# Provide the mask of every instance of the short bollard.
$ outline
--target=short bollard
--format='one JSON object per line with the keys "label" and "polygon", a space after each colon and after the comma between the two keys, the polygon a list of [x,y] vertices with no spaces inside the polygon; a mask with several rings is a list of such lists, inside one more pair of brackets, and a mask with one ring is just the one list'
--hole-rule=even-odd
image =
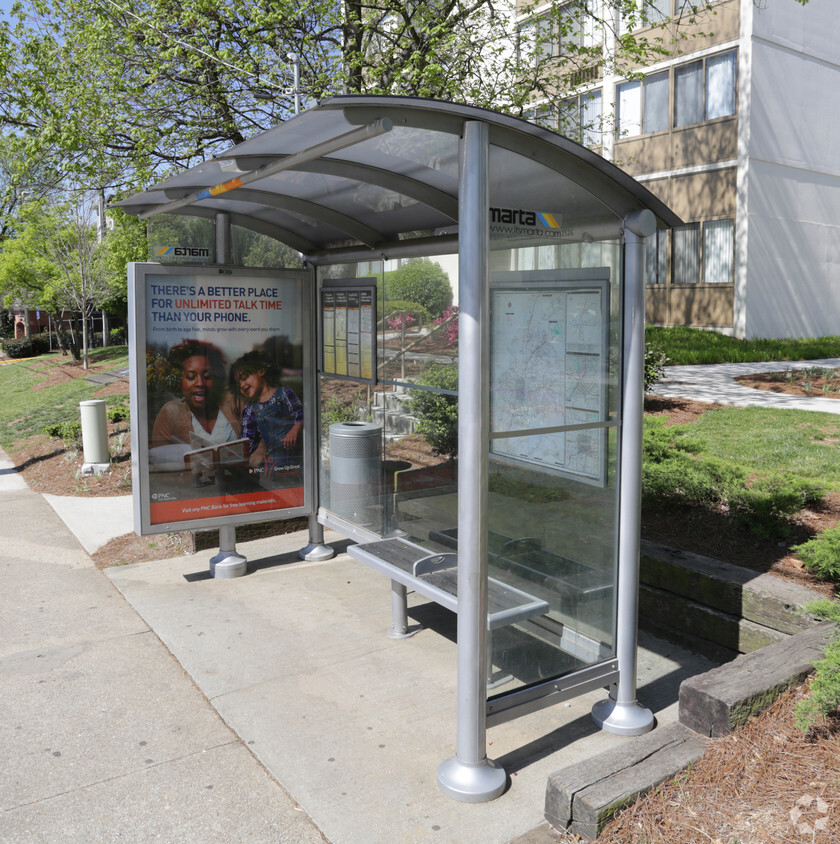
{"label": "short bollard", "polygon": [[99,475],[110,467],[110,459],[106,410],[106,402],[101,400],[80,401],[80,408],[84,462],[82,468],[82,475]]}

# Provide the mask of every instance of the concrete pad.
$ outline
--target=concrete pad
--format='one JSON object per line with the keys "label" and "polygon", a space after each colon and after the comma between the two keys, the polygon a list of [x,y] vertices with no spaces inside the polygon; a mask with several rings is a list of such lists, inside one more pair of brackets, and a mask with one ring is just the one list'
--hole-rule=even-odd
{"label": "concrete pad", "polygon": [[0,769],[6,772],[0,783],[0,805],[4,810],[54,797],[67,792],[237,741],[194,687],[185,686],[182,673],[151,632],[102,642],[78,641],[54,648],[41,648],[0,658],[0,705],[7,728],[0,740]]}
{"label": "concrete pad", "polygon": [[56,562],[33,564],[33,558],[10,557],[5,555],[0,558],[0,580],[4,584],[0,594],[0,616],[3,620],[0,642],[0,657],[24,650],[53,647],[77,640],[94,641],[146,632],[149,626],[135,613],[127,610],[124,600],[109,581],[93,566],[83,569],[65,567]]}
{"label": "concrete pad", "polygon": [[221,746],[132,772],[32,804],[23,805],[4,812],[0,840],[22,844],[41,844],[45,841],[94,842],[119,841],[128,844],[147,844],[151,841],[179,842],[199,842],[207,844],[324,844],[324,837],[241,745],[228,743]]}
{"label": "concrete pad", "polygon": [[[456,658],[452,615],[412,595],[411,615],[428,620],[429,627],[408,640],[390,640],[390,585],[388,579],[341,554],[331,562],[300,562],[295,553],[307,543],[305,533],[238,545],[255,569],[245,577],[218,581],[207,578],[205,554],[109,569],[108,576],[167,645],[226,721],[334,844],[413,842],[507,842],[542,824],[548,775],[570,763],[634,740],[598,731],[590,716],[591,707],[607,693],[596,692],[490,729],[488,753],[505,767],[511,782],[508,792],[489,804],[462,804],[443,795],[436,785],[437,766],[456,752]],[[639,699],[654,711],[660,724],[676,723],[679,682],[715,664],[651,637],[641,637]]]}
{"label": "concrete pad", "polygon": [[132,500],[132,496],[91,497],[77,496],[57,496],[43,493],[43,497],[71,530],[88,554],[93,554],[109,541],[134,531]]}

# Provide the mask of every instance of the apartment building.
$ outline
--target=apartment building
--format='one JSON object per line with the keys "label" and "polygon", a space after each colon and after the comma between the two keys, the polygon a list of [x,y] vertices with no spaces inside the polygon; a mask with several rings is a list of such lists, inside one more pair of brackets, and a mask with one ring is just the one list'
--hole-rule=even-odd
{"label": "apartment building", "polygon": [[[630,18],[616,20],[612,26],[580,25],[570,34],[578,45],[602,47],[607,57],[617,38],[629,30],[638,38],[672,38],[675,28],[655,26],[656,19],[681,19],[680,38],[671,42],[668,56],[639,68],[641,78],[623,69],[611,73],[609,60],[579,70],[577,95],[559,106],[577,119],[581,142],[600,151],[659,196],[678,213],[686,225],[649,239],[647,255],[647,322],[710,328],[741,337],[819,336],[840,333],[840,51],[836,47],[836,10],[831,0],[812,0],[804,6],[794,0],[717,0],[708,14],[689,24],[689,0],[648,0],[648,22]],[[545,5],[518,17],[521,31],[550,31],[558,20],[558,6]],[[540,55],[562,63],[565,54],[559,27],[556,42],[542,40]],[[557,118],[554,104],[536,101],[534,117],[551,125]],[[559,6],[573,12],[582,0]]]}

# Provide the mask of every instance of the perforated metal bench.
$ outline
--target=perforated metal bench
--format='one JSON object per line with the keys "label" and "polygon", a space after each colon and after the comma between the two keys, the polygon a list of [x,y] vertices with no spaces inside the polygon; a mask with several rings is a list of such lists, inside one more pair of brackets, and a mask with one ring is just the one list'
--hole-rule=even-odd
{"label": "perforated metal bench", "polygon": [[[403,638],[409,635],[407,613],[407,590],[412,590],[456,613],[458,609],[457,584],[457,554],[453,552],[431,552],[426,548],[401,538],[394,538],[350,546],[347,551],[350,556],[389,577],[392,585],[392,628],[388,635],[394,638]],[[550,608],[548,602],[492,578],[488,578],[488,608],[487,623],[489,631],[548,613]]]}

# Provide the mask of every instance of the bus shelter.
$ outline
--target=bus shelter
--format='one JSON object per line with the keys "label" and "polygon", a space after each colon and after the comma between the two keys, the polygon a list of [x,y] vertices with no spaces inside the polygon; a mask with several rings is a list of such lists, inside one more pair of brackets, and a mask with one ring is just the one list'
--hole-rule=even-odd
{"label": "bus shelter", "polygon": [[[353,541],[348,553],[391,578],[392,637],[411,637],[406,593],[415,592],[457,612],[458,717],[455,754],[438,767],[438,786],[455,799],[476,803],[494,798],[506,788],[506,772],[487,756],[486,727],[602,687],[609,691],[592,713],[603,729],[629,736],[651,729],[654,716],[635,700],[644,343],[644,268],[646,257],[659,260],[654,233],[681,222],[664,204],[618,168],[567,138],[518,119],[474,107],[413,98],[349,96],[331,100],[118,204],[130,215],[205,221],[212,238],[170,230],[152,262],[130,267],[135,514],[138,533],[218,526],[221,548],[210,564],[216,577],[244,575],[247,561],[236,551],[235,527],[269,518],[309,517],[310,544],[300,552],[307,559],[329,558],[322,527],[329,526]],[[231,431],[216,442],[199,429],[177,438],[192,391]],[[302,267],[271,267],[243,247],[248,236],[280,241],[300,254]],[[436,306],[419,302],[431,261],[458,278]],[[286,422],[262,429],[261,402],[284,385]],[[423,460],[406,459],[404,424],[419,424],[409,440],[425,447]],[[414,288],[393,281],[402,264],[421,271]],[[196,392],[189,384],[199,358],[207,383]]]}

